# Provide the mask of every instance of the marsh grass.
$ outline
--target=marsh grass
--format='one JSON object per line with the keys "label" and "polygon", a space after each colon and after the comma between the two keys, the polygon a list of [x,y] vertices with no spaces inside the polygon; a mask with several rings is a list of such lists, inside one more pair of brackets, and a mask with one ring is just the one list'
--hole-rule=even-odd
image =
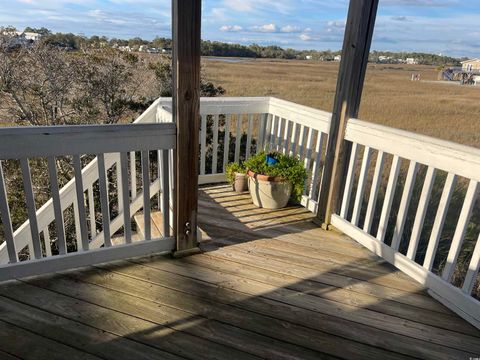
{"label": "marsh grass", "polygon": [[[369,64],[367,72],[359,118],[365,120],[432,136],[480,148],[480,87],[454,85],[436,81],[438,76],[438,69],[432,66],[414,65],[387,65]],[[254,60],[236,63],[227,63],[219,61],[204,60],[204,69],[208,79],[227,89],[226,96],[273,96],[327,111],[332,111],[338,68],[338,63],[290,60]],[[420,73],[422,81],[410,81],[411,73]]]}

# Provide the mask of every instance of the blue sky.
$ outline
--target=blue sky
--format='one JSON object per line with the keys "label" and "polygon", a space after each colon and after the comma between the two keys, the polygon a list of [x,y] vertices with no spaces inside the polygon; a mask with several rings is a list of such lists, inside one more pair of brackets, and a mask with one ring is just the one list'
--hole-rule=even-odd
{"label": "blue sky", "polygon": [[[341,47],[348,4],[346,0],[203,0],[202,38],[206,39],[246,44],[272,44],[299,49],[326,49],[337,50]],[[0,0],[0,25],[12,25],[20,29],[29,26],[37,27],[44,26],[58,32],[82,33],[89,36],[94,34],[122,38],[138,36],[149,39],[159,36],[170,37],[170,0]],[[480,57],[480,0],[380,0],[379,11],[372,49],[398,51],[419,51],[458,56]]]}

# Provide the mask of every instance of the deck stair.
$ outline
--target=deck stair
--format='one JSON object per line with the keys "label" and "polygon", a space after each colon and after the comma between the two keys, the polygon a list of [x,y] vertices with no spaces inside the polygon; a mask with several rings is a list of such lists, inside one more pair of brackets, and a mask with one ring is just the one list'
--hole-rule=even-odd
{"label": "deck stair", "polygon": [[[160,238],[164,236],[163,219],[163,215],[160,211],[156,211],[151,213],[151,235],[152,239]],[[145,236],[145,226],[144,217],[143,213],[139,213],[134,216],[134,219],[137,229],[138,236],[143,239]],[[169,231],[173,232],[173,228]]]}
{"label": "deck stair", "polygon": [[[159,211],[155,211],[151,213],[152,224],[151,222],[151,235],[152,239],[160,238],[164,236],[163,225],[163,213]],[[145,238],[145,226],[143,213],[139,213],[134,216],[135,225],[136,223],[137,233],[134,235],[132,235],[132,240],[137,241]],[[210,241],[211,239],[206,232],[199,228],[198,229],[199,239],[197,241],[202,242]],[[170,232],[173,233],[173,228],[170,228]]]}

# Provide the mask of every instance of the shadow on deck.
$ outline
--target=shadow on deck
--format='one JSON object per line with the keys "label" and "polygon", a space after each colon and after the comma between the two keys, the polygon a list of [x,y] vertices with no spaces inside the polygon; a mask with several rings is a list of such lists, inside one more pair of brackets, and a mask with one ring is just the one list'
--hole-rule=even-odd
{"label": "shadow on deck", "polygon": [[323,231],[311,222],[312,214],[298,206],[275,211],[255,208],[247,196],[232,193],[226,185],[202,188],[200,196],[199,223],[204,233],[203,254],[176,260],[160,256],[133,259],[46,276],[5,283],[0,286],[0,358],[52,359],[56,358],[159,359],[249,359],[258,358],[281,359],[357,358],[461,358],[478,357],[480,353],[480,332],[430,297],[422,287],[344,235]]}

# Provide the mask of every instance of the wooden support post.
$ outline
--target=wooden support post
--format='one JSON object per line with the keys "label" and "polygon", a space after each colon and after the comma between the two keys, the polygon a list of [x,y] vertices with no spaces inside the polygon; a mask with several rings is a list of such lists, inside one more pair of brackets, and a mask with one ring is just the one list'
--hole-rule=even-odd
{"label": "wooden support post", "polygon": [[201,0],[172,0],[173,58],[173,119],[177,126],[177,140],[175,154],[175,184],[176,198],[174,231],[176,238],[176,256],[183,256],[198,251],[197,236],[198,177],[199,139],[200,75],[201,10]]}
{"label": "wooden support post", "polygon": [[357,117],[359,109],[365,75],[378,5],[378,0],[351,0],[348,13],[341,59],[331,124],[329,135],[318,210],[317,219],[326,229],[331,221],[331,215],[337,211],[342,195],[342,184],[345,178],[351,147],[351,143],[344,140],[346,126],[348,119]]}

